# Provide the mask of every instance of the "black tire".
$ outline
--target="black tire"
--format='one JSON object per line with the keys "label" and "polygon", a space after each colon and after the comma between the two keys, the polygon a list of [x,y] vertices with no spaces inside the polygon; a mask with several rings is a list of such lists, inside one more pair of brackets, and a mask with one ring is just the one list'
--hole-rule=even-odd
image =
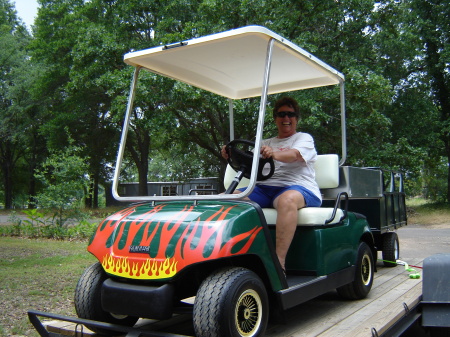
{"label": "black tire", "polygon": [[338,294],[342,297],[347,299],[354,300],[365,298],[370,291],[372,286],[374,275],[374,261],[372,252],[369,246],[365,242],[361,242],[358,249],[358,254],[357,256],[355,278],[354,281],[337,289]]}
{"label": "black tire", "polygon": [[395,261],[399,259],[400,251],[399,242],[397,233],[393,232],[389,232],[382,235],[382,254],[383,262],[385,267],[394,267],[397,265]]}
{"label": "black tire", "polygon": [[209,276],[203,281],[198,290],[194,305],[193,314],[194,329],[197,337],[225,337],[248,336],[263,336],[267,325],[269,309],[267,293],[263,283],[259,277],[253,272],[244,268],[226,268],[218,271]]}
{"label": "black tire", "polygon": [[[117,316],[103,310],[101,304],[101,287],[107,276],[99,262],[98,262],[86,268],[79,280],[76,287],[74,300],[76,312],[78,317],[97,321],[128,326],[132,326],[136,323],[138,319],[137,317],[118,315]],[[97,333],[105,335],[117,335],[122,333],[88,326],[88,328]]]}

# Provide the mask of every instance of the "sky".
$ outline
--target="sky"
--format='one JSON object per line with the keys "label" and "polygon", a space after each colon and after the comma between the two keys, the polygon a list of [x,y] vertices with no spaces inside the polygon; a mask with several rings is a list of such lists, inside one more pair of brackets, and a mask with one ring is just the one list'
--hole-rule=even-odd
{"label": "sky", "polygon": [[37,0],[12,0],[11,3],[15,2],[15,6],[17,11],[17,14],[22,20],[26,25],[29,31],[30,29],[31,32],[31,26],[33,25],[35,16],[37,15],[37,9],[38,5]]}

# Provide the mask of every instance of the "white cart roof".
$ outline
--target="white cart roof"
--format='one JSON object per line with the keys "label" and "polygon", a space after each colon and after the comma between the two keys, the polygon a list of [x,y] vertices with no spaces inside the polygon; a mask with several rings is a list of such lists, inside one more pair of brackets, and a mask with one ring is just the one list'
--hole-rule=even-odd
{"label": "white cart roof", "polygon": [[263,83],[267,50],[269,40],[274,39],[268,94],[277,93],[338,84],[344,80],[345,76],[304,50],[266,28],[258,26],[250,26],[177,43],[173,45],[156,47],[126,54],[123,60],[128,64],[145,68],[155,73],[166,76],[232,99],[239,99],[261,95]]}

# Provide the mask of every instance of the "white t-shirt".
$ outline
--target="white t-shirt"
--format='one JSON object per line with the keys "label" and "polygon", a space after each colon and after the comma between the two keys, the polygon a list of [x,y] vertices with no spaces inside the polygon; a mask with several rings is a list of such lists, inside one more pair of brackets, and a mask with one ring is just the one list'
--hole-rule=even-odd
{"label": "white t-shirt", "polygon": [[[306,188],[317,196],[321,201],[321,195],[320,190],[315,180],[314,162],[316,162],[317,154],[312,136],[306,133],[299,132],[287,138],[280,138],[276,137],[263,140],[262,145],[268,146],[272,147],[274,151],[281,151],[291,149],[297,149],[300,153],[304,161],[296,161],[292,163],[285,163],[275,160],[274,159],[275,168],[275,172],[273,176],[266,180],[257,182],[262,185],[277,186],[299,185]],[[269,168],[264,168],[263,175],[268,174]]]}

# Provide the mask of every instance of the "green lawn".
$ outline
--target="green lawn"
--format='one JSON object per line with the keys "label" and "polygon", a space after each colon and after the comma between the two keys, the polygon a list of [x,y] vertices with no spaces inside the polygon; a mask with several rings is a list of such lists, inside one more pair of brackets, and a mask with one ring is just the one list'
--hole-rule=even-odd
{"label": "green lawn", "polygon": [[408,224],[419,224],[426,225],[445,224],[450,225],[450,204],[428,202],[423,199],[418,198],[416,199],[410,199],[406,201],[406,203],[408,210]]}
{"label": "green lawn", "polygon": [[0,312],[0,336],[22,335],[27,336],[38,336],[28,321],[27,310],[32,309],[67,315],[74,315],[73,295],[77,281],[85,268],[97,260],[86,251],[87,242],[78,242],[0,237]]}

